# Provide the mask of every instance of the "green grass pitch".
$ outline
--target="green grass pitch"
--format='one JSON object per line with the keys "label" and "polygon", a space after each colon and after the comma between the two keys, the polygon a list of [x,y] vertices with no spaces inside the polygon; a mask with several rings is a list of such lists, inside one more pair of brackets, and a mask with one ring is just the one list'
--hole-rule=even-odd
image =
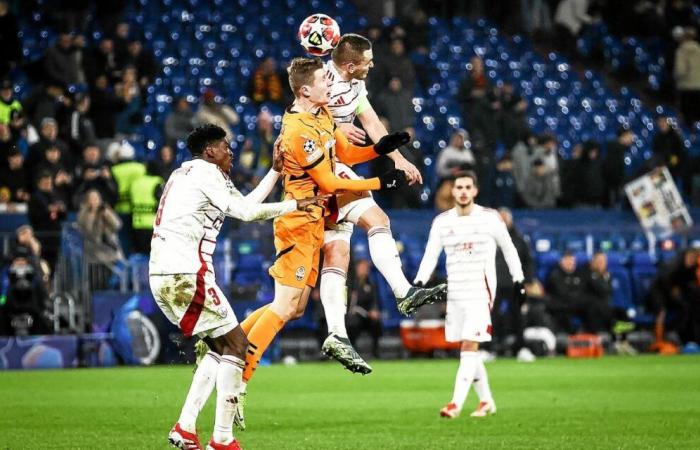
{"label": "green grass pitch", "polygon": [[[487,366],[499,413],[483,419],[472,419],[467,415],[452,421],[438,418],[438,411],[451,397],[457,360],[425,360],[374,362],[374,374],[364,377],[351,374],[332,362],[260,368],[249,388],[247,415],[248,430],[237,434],[244,449],[401,449],[582,448],[659,448],[700,448],[700,357],[681,356],[675,357],[644,356],[633,358],[606,357],[599,360],[542,359],[532,364],[521,364],[511,360],[499,360]],[[166,434],[177,417],[191,378],[191,366],[19,372],[0,372],[0,449],[168,449]],[[213,397],[200,416],[199,425],[201,441],[207,442],[213,425]],[[472,389],[464,409],[468,412],[476,405],[476,396]]]}

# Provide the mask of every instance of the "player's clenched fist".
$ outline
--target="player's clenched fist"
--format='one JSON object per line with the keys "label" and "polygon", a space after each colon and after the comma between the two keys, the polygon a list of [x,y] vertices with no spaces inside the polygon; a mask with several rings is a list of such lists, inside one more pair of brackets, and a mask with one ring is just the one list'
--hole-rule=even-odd
{"label": "player's clenched fist", "polygon": [[384,136],[375,144],[374,149],[377,154],[384,155],[390,153],[403,145],[407,144],[410,140],[410,136],[407,132],[401,131],[403,132],[397,132]]}
{"label": "player's clenched fist", "polygon": [[314,206],[320,207],[324,207],[330,195],[323,195],[319,196],[315,196],[297,200],[297,210],[301,211],[310,212]]}

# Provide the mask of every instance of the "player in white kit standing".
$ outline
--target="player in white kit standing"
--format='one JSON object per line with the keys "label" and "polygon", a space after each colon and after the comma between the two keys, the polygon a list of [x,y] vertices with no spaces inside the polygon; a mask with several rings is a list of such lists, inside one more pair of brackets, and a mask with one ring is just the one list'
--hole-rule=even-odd
{"label": "player in white kit standing", "polygon": [[232,165],[232,157],[224,129],[210,124],[195,129],[188,137],[187,144],[194,160],[185,162],[171,175],[163,191],[155,219],[149,266],[150,286],[157,304],[169,320],[178,326],[186,337],[196,335],[202,337],[211,348],[197,368],[179,419],[169,434],[170,444],[181,449],[202,449],[196,433],[196,419],[216,384],[217,394],[214,433],[206,448],[210,450],[228,450],[240,448],[232,433],[233,420],[238,408],[238,398],[248,342],[227,299],[215,282],[212,258],[220,229],[227,216],[246,221],[270,219],[320,203],[318,198],[262,204],[279,178],[280,163],[273,167],[252,193],[244,196],[235,188],[228,175]]}
{"label": "player in white kit standing", "polygon": [[424,255],[414,282],[419,285],[427,283],[436,267],[442,250],[446,252],[447,290],[447,311],[445,333],[447,342],[461,342],[460,364],[457,373],[452,400],[440,412],[441,417],[454,418],[459,416],[472,383],[481,402],[471,417],[482,417],[496,412],[496,406],[489,387],[487,374],[483,361],[478,353],[479,343],[491,341],[492,330],[490,313],[496,290],[496,271],[495,262],[497,245],[501,249],[513,279],[516,305],[525,297],[524,277],[520,260],[506,227],[497,211],[475,204],[474,200],[478,193],[477,178],[473,171],[465,171],[456,175],[452,192],[455,202],[455,207],[440,214],[433,221]]}
{"label": "player in white kit standing", "polygon": [[[404,275],[396,244],[391,231],[389,218],[374,201],[370,192],[350,192],[330,198],[331,216],[326,222],[323,251],[324,259],[321,273],[320,294],[326,317],[329,334],[322,347],[325,354],[336,359],[353,372],[365,374],[372,370],[352,346],[347,335],[345,320],[347,299],[346,280],[350,257],[350,241],[354,225],[358,225],[367,232],[370,255],[374,264],[387,281],[396,298],[399,311],[405,314],[410,314],[424,304],[432,303],[445,296],[446,285],[426,289],[412,286]],[[333,51],[331,60],[326,63],[326,72],[331,84],[331,96],[328,105],[336,124],[353,144],[365,145],[366,136],[377,142],[388,133],[369,102],[364,80],[373,64],[373,56],[370,40],[356,34],[344,34]],[[410,184],[423,181],[420,172],[396,149],[387,156],[393,160],[397,169],[404,171]],[[351,168],[336,161],[336,175],[341,178],[360,179]],[[355,118],[359,119],[366,132],[353,125]]]}

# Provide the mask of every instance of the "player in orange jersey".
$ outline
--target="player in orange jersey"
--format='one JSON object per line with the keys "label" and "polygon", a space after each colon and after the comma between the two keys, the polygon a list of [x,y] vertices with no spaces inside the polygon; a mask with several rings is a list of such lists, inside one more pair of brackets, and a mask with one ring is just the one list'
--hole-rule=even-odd
{"label": "player in orange jersey", "polygon": [[[388,153],[409,141],[409,134],[402,132],[387,135],[374,146],[358,147],[350,144],[340,130],[336,130],[332,115],[325,106],[329,97],[329,82],[320,59],[295,58],[288,69],[290,86],[295,95],[295,101],[285,114],[281,136],[281,145],[284,152],[284,177],[285,199],[305,198],[309,192],[318,195],[357,191],[398,189],[406,184],[406,177],[402,171],[394,169],[378,177],[355,180],[344,179],[334,176],[335,157],[346,164],[354,165]],[[310,212],[289,214],[274,223],[275,243],[277,258],[269,273],[275,280],[275,296],[273,302],[250,315],[241,326],[248,336],[249,346],[243,378],[246,383],[250,380],[264,351],[286,322],[302,315],[307,303],[309,295],[317,280],[320,251],[323,244],[325,208],[319,207]],[[241,426],[242,414],[238,414],[237,421]]]}

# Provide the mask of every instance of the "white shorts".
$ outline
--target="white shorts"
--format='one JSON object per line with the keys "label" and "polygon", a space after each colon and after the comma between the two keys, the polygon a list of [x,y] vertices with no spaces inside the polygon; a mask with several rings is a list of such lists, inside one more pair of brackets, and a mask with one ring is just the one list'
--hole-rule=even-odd
{"label": "white shorts", "polygon": [[[344,240],[349,244],[354,226],[368,209],[377,205],[369,191],[363,191],[361,192],[347,192],[335,196],[336,206],[336,210],[331,212],[331,217],[326,220],[324,239],[324,244],[336,240]],[[346,179],[364,179],[359,176],[348,166],[336,161],[336,176]]]}
{"label": "white shorts", "polygon": [[236,316],[224,294],[217,285],[214,276],[208,271],[204,276],[196,274],[152,275],[149,279],[152,293],[157,304],[169,320],[180,328],[185,336],[189,337],[195,335],[202,337],[208,336],[214,338],[224,335],[236,327],[238,323]]}
{"label": "white shorts", "polygon": [[447,342],[458,342],[467,340],[477,342],[487,342],[491,341],[492,325],[489,305],[488,302],[474,301],[462,301],[448,300],[445,327],[445,337]]}

